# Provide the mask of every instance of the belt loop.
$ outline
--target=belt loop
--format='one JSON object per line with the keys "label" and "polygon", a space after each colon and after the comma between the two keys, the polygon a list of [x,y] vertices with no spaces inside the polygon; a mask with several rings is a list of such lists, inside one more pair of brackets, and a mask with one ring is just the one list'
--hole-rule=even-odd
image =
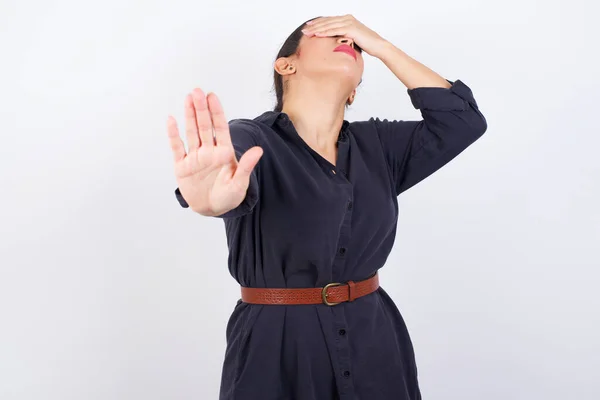
{"label": "belt loop", "polygon": [[356,285],[354,281],[349,281],[347,282],[349,289],[349,300],[347,301],[351,302],[355,299],[356,299],[355,285]]}

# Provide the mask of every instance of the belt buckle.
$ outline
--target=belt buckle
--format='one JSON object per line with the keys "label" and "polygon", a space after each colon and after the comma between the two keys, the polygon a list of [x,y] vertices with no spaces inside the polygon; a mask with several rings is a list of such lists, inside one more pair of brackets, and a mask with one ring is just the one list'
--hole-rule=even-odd
{"label": "belt buckle", "polygon": [[337,286],[341,286],[343,284],[341,283],[329,283],[323,287],[321,295],[324,304],[325,304],[329,306],[333,306],[341,303],[337,302],[329,302],[327,299],[328,294],[327,293],[327,289],[331,287]]}

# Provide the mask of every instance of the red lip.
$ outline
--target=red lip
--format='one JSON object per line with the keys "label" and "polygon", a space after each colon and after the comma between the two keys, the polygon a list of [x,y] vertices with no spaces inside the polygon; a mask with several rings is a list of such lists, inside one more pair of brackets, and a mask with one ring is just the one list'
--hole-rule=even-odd
{"label": "red lip", "polygon": [[344,44],[339,46],[334,49],[334,52],[344,52],[350,55],[356,60],[357,60],[357,56],[356,52],[351,46]]}

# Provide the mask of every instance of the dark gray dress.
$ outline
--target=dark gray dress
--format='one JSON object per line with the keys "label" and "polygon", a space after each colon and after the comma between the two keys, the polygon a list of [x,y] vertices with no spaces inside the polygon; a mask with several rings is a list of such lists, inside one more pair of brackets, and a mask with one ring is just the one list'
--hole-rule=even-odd
{"label": "dark gray dress", "polygon": [[[418,88],[407,91],[415,108],[421,111],[423,121],[393,121],[374,119],[343,124],[338,138],[338,159],[336,167],[311,149],[298,134],[286,114],[268,111],[254,119],[239,119],[230,121],[230,131],[237,158],[253,145],[263,146],[264,154],[252,174],[247,196],[240,206],[219,217],[224,219],[229,249],[228,265],[231,274],[242,286],[281,288],[319,287],[331,282],[359,281],[367,278],[383,267],[394,243],[398,213],[397,196],[438,170],[479,138],[488,128],[468,86],[458,80],[449,88]],[[238,301],[226,329],[227,346],[222,373],[220,400],[324,400],[328,399],[397,400],[421,399],[413,349],[406,326],[396,306],[384,290],[386,282],[382,281],[382,287],[370,295],[331,307],[326,305],[252,305]],[[184,208],[188,205],[176,189],[177,198]]]}

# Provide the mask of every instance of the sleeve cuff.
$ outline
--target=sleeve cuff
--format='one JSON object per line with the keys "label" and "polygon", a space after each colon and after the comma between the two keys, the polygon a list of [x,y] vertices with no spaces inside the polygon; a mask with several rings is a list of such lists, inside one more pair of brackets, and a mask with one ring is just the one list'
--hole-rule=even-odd
{"label": "sleeve cuff", "polygon": [[[218,218],[234,218],[239,216],[244,215],[251,211],[256,204],[258,199],[258,191],[256,182],[252,182],[249,186],[248,191],[246,197],[242,203],[237,207],[223,214],[216,216]],[[176,188],[175,193],[177,199],[182,208],[189,208],[189,205],[183,197],[179,189],[180,188]],[[253,175],[250,180],[257,180]]]}
{"label": "sleeve cuff", "polygon": [[452,85],[450,88],[432,87],[421,87],[407,90],[413,105],[416,109],[440,111],[464,111],[469,109],[471,104],[476,107],[477,105],[473,96],[471,89],[460,80],[454,82],[447,80]]}
{"label": "sleeve cuff", "polygon": [[254,171],[250,176],[250,180],[248,189],[245,197],[241,204],[235,208],[223,214],[215,216],[217,218],[237,218],[248,214],[252,212],[258,201],[259,196],[258,189],[258,179]]}
{"label": "sleeve cuff", "polygon": [[175,193],[177,199],[182,208],[189,208],[189,206],[185,199],[183,197],[181,193],[179,188],[176,188]]}

